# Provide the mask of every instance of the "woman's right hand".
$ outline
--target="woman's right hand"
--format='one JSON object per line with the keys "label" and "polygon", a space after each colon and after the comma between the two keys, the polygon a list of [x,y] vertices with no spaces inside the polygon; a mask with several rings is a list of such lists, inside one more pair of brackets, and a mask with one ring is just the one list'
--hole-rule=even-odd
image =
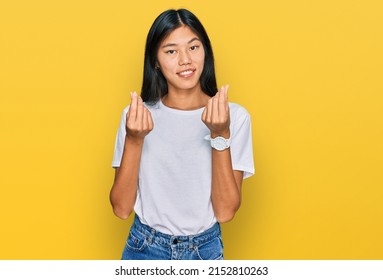
{"label": "woman's right hand", "polygon": [[110,195],[110,199],[115,215],[123,219],[127,219],[133,210],[137,195],[139,169],[144,140],[145,136],[153,129],[153,121],[149,110],[145,107],[141,98],[134,91],[131,95],[132,100],[128,111],[126,115],[126,135],[125,139],[124,150],[121,161],[120,167],[116,169],[115,178]]}
{"label": "woman's right hand", "polygon": [[153,129],[153,122],[150,111],[144,106],[142,99],[135,91],[131,95],[131,104],[128,112],[126,116],[126,137],[131,140],[138,141],[143,141],[144,137]]}

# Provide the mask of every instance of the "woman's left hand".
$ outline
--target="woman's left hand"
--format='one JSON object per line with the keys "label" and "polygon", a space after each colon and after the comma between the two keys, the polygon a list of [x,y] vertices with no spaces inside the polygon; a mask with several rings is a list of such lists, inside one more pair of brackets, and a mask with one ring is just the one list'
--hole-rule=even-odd
{"label": "woman's left hand", "polygon": [[229,85],[225,85],[227,86],[222,86],[218,93],[213,97],[209,99],[208,103],[203,111],[201,119],[210,130],[211,132],[211,137],[214,138],[218,136],[221,136],[225,138],[230,138],[230,131],[229,127],[230,123],[230,115],[228,101],[228,95],[227,93]]}

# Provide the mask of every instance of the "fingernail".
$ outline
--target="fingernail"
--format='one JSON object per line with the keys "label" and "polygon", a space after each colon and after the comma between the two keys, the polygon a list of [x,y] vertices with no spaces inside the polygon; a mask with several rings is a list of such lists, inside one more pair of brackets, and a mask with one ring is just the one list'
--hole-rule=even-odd
{"label": "fingernail", "polygon": [[135,92],[133,92],[133,96],[136,97],[137,95],[137,93]]}

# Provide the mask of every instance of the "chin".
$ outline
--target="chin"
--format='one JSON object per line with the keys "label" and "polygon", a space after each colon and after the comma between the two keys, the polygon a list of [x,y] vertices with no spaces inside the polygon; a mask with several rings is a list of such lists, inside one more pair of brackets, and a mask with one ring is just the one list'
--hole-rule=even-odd
{"label": "chin", "polygon": [[190,81],[191,82],[186,82],[174,84],[173,83],[170,87],[175,89],[176,90],[192,90],[200,86],[198,82],[194,82]]}

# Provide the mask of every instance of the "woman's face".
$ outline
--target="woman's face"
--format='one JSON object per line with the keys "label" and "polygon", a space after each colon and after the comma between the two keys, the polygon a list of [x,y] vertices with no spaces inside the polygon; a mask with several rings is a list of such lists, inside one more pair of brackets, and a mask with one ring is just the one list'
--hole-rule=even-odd
{"label": "woman's face", "polygon": [[181,26],[170,33],[160,44],[157,55],[158,65],[167,82],[169,91],[187,90],[194,89],[198,87],[200,88],[200,77],[203,71],[205,54],[202,42],[200,40],[196,34],[187,26]]}

